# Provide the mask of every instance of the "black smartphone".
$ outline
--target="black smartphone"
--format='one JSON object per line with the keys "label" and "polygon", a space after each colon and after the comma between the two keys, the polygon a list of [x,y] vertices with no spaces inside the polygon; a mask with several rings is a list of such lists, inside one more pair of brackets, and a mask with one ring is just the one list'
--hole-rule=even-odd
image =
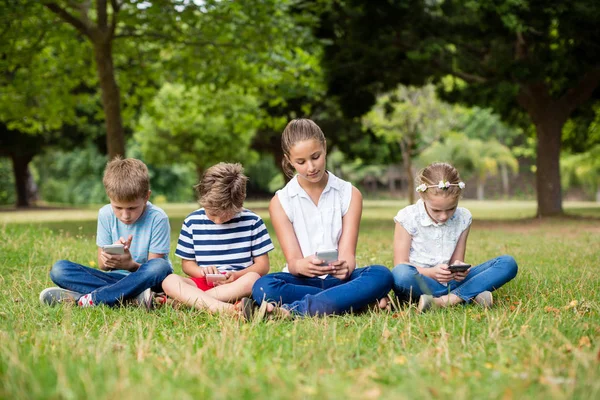
{"label": "black smartphone", "polygon": [[468,264],[452,264],[454,265],[449,265],[449,270],[452,272],[463,272],[467,270],[472,266]]}

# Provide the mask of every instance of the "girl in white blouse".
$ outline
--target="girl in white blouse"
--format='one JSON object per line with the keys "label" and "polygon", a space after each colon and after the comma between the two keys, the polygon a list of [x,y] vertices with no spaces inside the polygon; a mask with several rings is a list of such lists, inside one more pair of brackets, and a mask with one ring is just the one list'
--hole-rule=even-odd
{"label": "girl in white blouse", "polygon": [[468,234],[472,220],[471,213],[466,209],[458,206],[460,195],[465,186],[455,168],[448,163],[433,163],[417,174],[417,191],[420,195],[418,202],[399,211],[394,220],[396,224],[394,238],[394,290],[400,302],[418,301],[418,310],[424,312],[433,305],[442,306],[449,306],[472,301],[489,308],[493,302],[492,292],[514,278],[518,269],[516,262],[511,256],[505,255],[495,258],[475,267],[459,267],[466,265],[464,261]]}
{"label": "girl in white blouse", "polygon": [[[380,307],[386,307],[387,295],[391,288],[393,280],[389,269],[383,266],[371,266],[357,269],[355,256],[362,209],[362,197],[360,192],[348,182],[341,180],[326,169],[326,141],[322,131],[314,122],[308,119],[295,119],[288,124],[282,135],[282,146],[284,154],[283,167],[289,177],[294,176],[287,185],[276,193],[268,207],[273,226],[287,262],[284,272],[266,275],[257,281],[253,288],[253,298],[259,304],[267,300],[266,312],[277,310],[280,315],[329,315],[361,310],[371,303],[379,302]],[[316,252],[332,248],[338,251],[338,260],[326,263],[316,257]],[[276,309],[274,304],[282,306]]]}

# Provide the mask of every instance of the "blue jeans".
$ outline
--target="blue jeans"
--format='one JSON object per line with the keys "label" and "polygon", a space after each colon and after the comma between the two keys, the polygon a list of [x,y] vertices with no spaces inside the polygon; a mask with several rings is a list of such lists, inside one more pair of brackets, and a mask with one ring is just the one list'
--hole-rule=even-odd
{"label": "blue jeans", "polygon": [[55,263],[50,272],[50,278],[59,287],[84,294],[91,293],[94,304],[104,304],[111,306],[118,304],[124,300],[133,298],[149,288],[157,292],[162,292],[161,282],[172,272],[172,268],[168,261],[162,258],[156,258],[148,261],[140,266],[138,270],[126,275],[115,271],[106,272],[65,260],[61,260]]}
{"label": "blue jeans", "polygon": [[452,280],[445,286],[433,279],[420,274],[414,266],[399,263],[392,271],[394,282],[394,291],[400,302],[417,301],[422,294],[430,294],[437,297],[449,294],[454,294],[468,303],[473,298],[483,291],[494,291],[513,279],[517,275],[518,267],[514,258],[508,255],[502,255],[472,268],[466,278],[460,282]]}
{"label": "blue jeans", "polygon": [[282,304],[282,307],[297,315],[321,315],[340,314],[353,311],[358,311],[386,296],[392,287],[393,279],[389,269],[383,266],[376,265],[363,268],[355,269],[347,280],[342,280],[328,275],[325,279],[300,277],[285,272],[269,274],[259,279],[254,285],[252,291],[252,296],[257,303],[261,304],[263,300],[272,301]]}

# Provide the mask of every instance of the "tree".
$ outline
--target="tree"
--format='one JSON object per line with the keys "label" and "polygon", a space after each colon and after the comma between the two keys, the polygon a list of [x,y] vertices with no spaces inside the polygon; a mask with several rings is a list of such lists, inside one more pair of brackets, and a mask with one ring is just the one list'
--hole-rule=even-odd
{"label": "tree", "polygon": [[419,85],[430,79],[438,82],[448,75],[455,76],[457,84],[447,92],[441,91],[444,99],[491,107],[505,117],[515,121],[522,111],[535,126],[537,134],[537,190],[538,216],[561,214],[563,210],[559,166],[562,128],[570,115],[593,97],[600,81],[600,30],[596,29],[600,16],[600,4],[594,0],[577,0],[565,5],[563,1],[487,0],[472,2],[453,0],[440,2],[421,0],[386,2],[330,1],[321,14],[322,22],[317,34],[333,41],[326,48],[325,62],[330,93],[338,97],[348,115],[362,115],[373,105],[377,93],[394,88],[398,83]]}
{"label": "tree", "polygon": [[158,165],[165,165],[175,160],[179,163],[191,163],[195,166],[199,180],[207,168],[218,162],[245,161],[250,157],[250,143],[259,125],[259,113],[258,102],[255,97],[244,93],[244,89],[234,86],[226,90],[216,90],[210,86],[194,86],[188,88],[180,84],[165,84],[150,104],[145,107],[134,137],[140,144],[141,151],[147,160]]}
{"label": "tree", "polygon": [[403,164],[408,183],[409,204],[413,204],[415,199],[413,161],[420,153],[452,128],[451,118],[452,114],[450,106],[438,100],[433,85],[428,85],[420,88],[400,86],[392,92],[379,96],[373,109],[363,117],[363,125],[372,130],[378,136],[382,137],[389,142],[397,144],[401,151]]}
{"label": "tree", "polygon": [[512,170],[514,174],[518,172],[518,161],[511,152],[509,148],[500,143],[495,139],[486,140],[472,139],[463,134],[454,133],[449,135],[441,140],[434,143],[423,152],[419,160],[421,164],[425,165],[435,161],[447,161],[454,165],[461,172],[462,178],[466,180],[472,175],[476,176],[477,186],[477,200],[484,200],[485,196],[485,184],[489,176],[497,176],[503,167]]}

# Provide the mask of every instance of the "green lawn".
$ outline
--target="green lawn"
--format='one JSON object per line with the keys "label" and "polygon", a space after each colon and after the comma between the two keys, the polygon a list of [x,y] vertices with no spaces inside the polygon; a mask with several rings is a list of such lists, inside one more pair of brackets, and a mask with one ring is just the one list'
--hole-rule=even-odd
{"label": "green lawn", "polygon": [[[432,398],[483,399],[559,398],[600,399],[600,205],[593,203],[565,203],[565,210],[576,217],[540,220],[531,218],[535,213],[535,202],[484,202],[464,201],[460,204],[472,210],[474,217],[466,258],[473,265],[507,252],[517,259],[520,269],[516,279],[495,293],[496,306],[487,312],[472,305],[417,315],[413,306],[395,312],[277,322],[246,323],[191,310],[166,307],[149,313],[139,308],[108,308],[80,309],[70,306],[51,308],[39,305],[38,292],[51,284],[47,272],[54,261],[64,258],[87,264],[95,260],[95,208],[24,212],[0,212],[0,399],[144,399],[285,399],[309,398],[322,399],[428,399]],[[357,256],[360,264],[383,264],[391,268],[393,223],[392,218],[404,203],[389,201],[370,201],[365,203]],[[173,250],[182,221],[194,204],[164,206],[171,217]],[[280,270],[284,259],[277,244],[271,258],[272,271]],[[247,204],[264,217],[273,235],[266,211],[267,202]],[[182,269],[171,254],[177,273]]]}

